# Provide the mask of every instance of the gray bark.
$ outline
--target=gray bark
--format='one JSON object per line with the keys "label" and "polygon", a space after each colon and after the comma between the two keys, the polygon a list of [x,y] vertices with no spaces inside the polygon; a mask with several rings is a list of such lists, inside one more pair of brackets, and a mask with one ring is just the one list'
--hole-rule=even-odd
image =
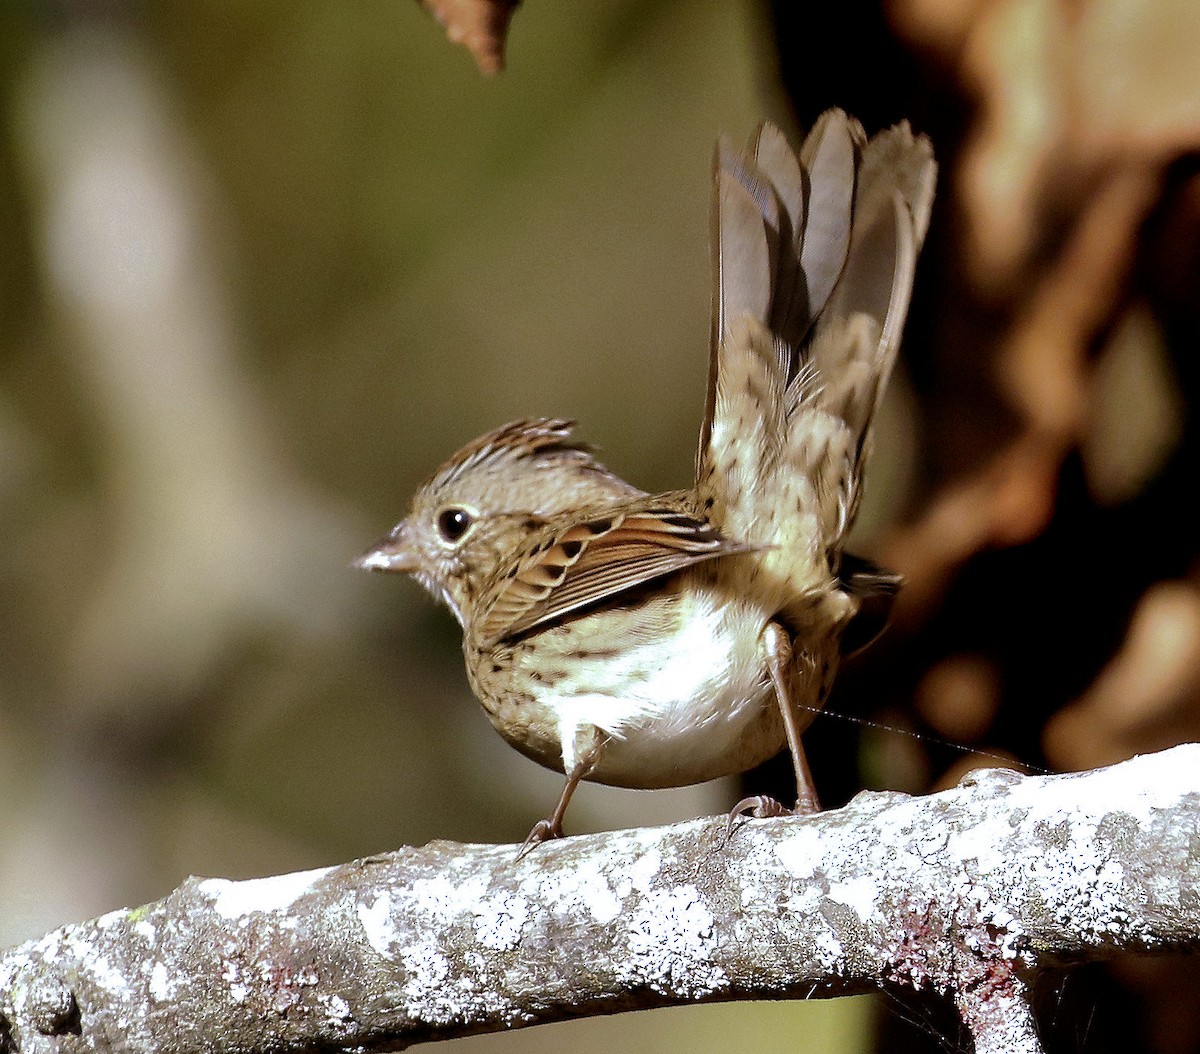
{"label": "gray bark", "polygon": [[1025,992],[1036,970],[1128,951],[1195,948],[1200,924],[1200,745],[1187,745],[1092,773],[1028,778],[998,770],[974,774],[959,787],[923,798],[865,792],[844,809],[811,817],[726,823],[725,817],[549,842],[517,861],[513,847],[439,842],[317,871],[239,882],[191,879],[161,901],[63,928],[0,956],[0,1051],[229,1052],[383,1050],[420,1041],[617,1011],[709,1000],[831,996],[898,986],[935,989],[954,998],[980,1052],[1040,1050]]}

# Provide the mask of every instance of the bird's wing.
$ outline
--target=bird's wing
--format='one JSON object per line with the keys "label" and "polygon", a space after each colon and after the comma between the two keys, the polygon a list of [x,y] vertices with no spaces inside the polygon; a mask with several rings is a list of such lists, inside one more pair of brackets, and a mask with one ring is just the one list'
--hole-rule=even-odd
{"label": "bird's wing", "polygon": [[661,502],[661,497],[637,505],[590,510],[569,524],[556,523],[533,535],[520,553],[492,584],[481,605],[481,616],[473,630],[477,646],[486,648],[589,605],[612,599],[651,580],[713,558],[748,551],[751,547],[727,540],[708,523],[681,508],[682,501]]}

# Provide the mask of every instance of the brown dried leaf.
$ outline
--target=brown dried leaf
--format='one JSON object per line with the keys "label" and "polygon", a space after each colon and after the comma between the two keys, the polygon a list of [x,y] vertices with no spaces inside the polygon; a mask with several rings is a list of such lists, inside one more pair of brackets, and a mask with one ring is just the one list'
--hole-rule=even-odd
{"label": "brown dried leaf", "polygon": [[464,46],[470,51],[482,73],[489,76],[495,75],[504,68],[504,50],[510,21],[520,0],[420,0],[424,7],[443,26],[450,41]]}

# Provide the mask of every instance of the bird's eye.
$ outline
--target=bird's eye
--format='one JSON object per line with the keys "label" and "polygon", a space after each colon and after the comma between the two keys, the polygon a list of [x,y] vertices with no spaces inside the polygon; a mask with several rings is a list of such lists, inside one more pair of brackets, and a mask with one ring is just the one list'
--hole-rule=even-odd
{"label": "bird's eye", "polygon": [[457,542],[462,539],[474,523],[474,516],[466,509],[459,507],[449,507],[439,513],[437,519],[437,529],[443,540],[452,543]]}

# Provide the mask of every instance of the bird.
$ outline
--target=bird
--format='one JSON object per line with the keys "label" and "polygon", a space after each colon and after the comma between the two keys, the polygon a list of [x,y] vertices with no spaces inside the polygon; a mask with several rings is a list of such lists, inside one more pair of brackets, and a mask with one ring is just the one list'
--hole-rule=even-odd
{"label": "bird", "polygon": [[902,122],[868,138],[860,122],[835,108],[819,116],[796,152],[776,124],[762,123],[744,150],[722,136],[713,159],[712,244],[713,293],[707,396],[691,488],[648,494],[610,471],[573,435],[574,421],[551,417],[513,421],[466,444],[418,488],[406,516],[355,563],[363,570],[409,574],[448,607],[462,627],[467,679],[498,733],[517,750],[566,778],[553,813],[534,825],[520,852],[563,834],[563,816],[580,781],[646,789],[684,786],[745,772],[788,748],[798,788],[794,809],[760,794],[742,800],[730,814],[768,817],[821,808],[800,736],[824,704],[849,641],[871,636],[885,618],[900,577],[842,550],[859,504],[874,419],[894,365],[933,201],[937,170],[930,141]]}

